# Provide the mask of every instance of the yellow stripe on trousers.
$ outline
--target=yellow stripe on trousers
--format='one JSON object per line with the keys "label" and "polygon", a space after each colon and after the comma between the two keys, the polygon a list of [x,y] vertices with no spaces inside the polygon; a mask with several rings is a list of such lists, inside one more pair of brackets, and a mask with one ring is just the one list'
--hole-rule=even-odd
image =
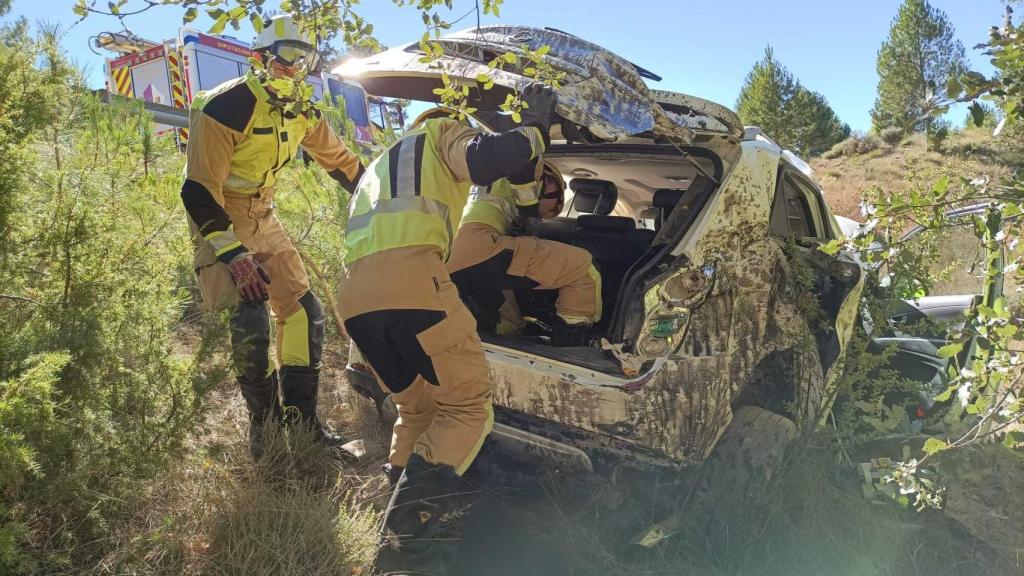
{"label": "yellow stripe on trousers", "polygon": [[282,333],[279,345],[280,362],[282,366],[310,366],[309,341],[309,322],[305,308],[301,307],[283,322],[281,328]]}

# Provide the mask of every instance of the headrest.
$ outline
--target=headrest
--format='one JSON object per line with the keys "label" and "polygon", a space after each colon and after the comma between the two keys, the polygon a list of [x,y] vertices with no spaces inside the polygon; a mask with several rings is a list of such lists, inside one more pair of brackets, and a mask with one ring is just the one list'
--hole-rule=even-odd
{"label": "headrest", "polygon": [[617,187],[611,181],[583,178],[574,178],[569,183],[569,187],[574,193],[573,207],[577,212],[601,215],[607,215],[611,213],[617,202]]}
{"label": "headrest", "polygon": [[671,210],[676,206],[685,193],[685,190],[675,189],[659,189],[654,192],[652,203],[653,207]]}
{"label": "headrest", "polygon": [[621,231],[637,229],[635,223],[630,217],[609,216],[590,214],[581,214],[577,219],[580,228],[591,230],[599,229]]}

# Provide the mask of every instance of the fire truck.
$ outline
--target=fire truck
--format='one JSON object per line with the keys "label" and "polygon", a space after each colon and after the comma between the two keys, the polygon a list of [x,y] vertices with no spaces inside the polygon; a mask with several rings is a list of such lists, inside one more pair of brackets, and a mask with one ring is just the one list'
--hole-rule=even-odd
{"label": "fire truck", "polygon": [[[207,34],[191,28],[181,28],[176,39],[157,43],[144,40],[130,33],[102,33],[94,39],[94,46],[114,52],[116,56],[105,60],[106,89],[109,93],[145,101],[147,109],[153,112],[158,132],[175,131],[182,142],[187,140],[187,116],[190,103],[198,92],[212,88],[228,80],[244,75],[249,67],[249,58],[254,54],[248,44],[228,36]],[[339,103],[343,102],[346,114],[355,126],[353,137],[362,146],[372,147],[375,130],[401,131],[402,125],[402,111],[396,102],[369,97],[357,83],[341,79],[324,71],[306,78],[314,90],[314,99],[319,100],[326,94]]]}

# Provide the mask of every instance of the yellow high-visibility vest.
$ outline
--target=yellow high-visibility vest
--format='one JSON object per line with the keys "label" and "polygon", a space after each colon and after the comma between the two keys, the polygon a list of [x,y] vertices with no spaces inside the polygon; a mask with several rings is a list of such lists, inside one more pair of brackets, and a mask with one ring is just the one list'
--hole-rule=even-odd
{"label": "yellow high-visibility vest", "polygon": [[192,109],[201,111],[213,97],[245,83],[255,97],[255,102],[252,115],[242,131],[246,138],[236,146],[231,161],[229,174],[223,185],[225,189],[241,193],[254,194],[259,188],[270,187],[276,183],[278,172],[296,156],[301,142],[309,130],[316,126],[320,119],[315,112],[300,114],[284,113],[281,103],[275,102],[256,76],[250,71],[244,76],[224,83],[210,90],[198,93],[192,103]]}
{"label": "yellow high-visibility vest", "polygon": [[436,245],[447,258],[469,195],[471,182],[458,182],[441,160],[436,148],[439,127],[451,119],[430,119],[418,127],[407,132],[404,137],[369,165],[350,202],[350,212],[345,241],[345,263],[351,263],[368,255],[389,249],[421,245]]}

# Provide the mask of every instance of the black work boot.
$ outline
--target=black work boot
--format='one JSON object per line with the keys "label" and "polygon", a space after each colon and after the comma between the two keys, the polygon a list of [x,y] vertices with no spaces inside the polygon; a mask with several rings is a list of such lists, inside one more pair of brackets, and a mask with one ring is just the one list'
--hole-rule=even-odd
{"label": "black work boot", "polygon": [[347,441],[341,436],[330,431],[319,418],[316,411],[319,385],[319,369],[307,367],[284,366],[281,370],[281,382],[284,410],[295,409],[286,413],[286,424],[291,425],[298,424],[307,427],[312,431],[314,442],[336,449],[343,460],[354,461],[359,457],[340,446]]}
{"label": "black work boot", "polygon": [[589,322],[575,323],[571,324],[567,322],[561,317],[557,315],[553,315],[550,320],[550,329],[551,345],[561,347],[580,347],[587,346],[587,333],[593,325]]}
{"label": "black work boot", "polygon": [[280,421],[282,416],[282,411],[279,399],[277,374],[276,371],[266,377],[254,382],[250,382],[240,378],[238,380],[242,397],[245,401],[249,412],[249,449],[256,461],[262,457],[264,450],[264,428],[269,420]]}
{"label": "black work boot", "polygon": [[381,468],[388,480],[390,486],[394,488],[398,482],[404,470],[404,467],[394,465],[388,462],[383,464]]}
{"label": "black work boot", "polygon": [[454,559],[454,554],[457,547],[452,538],[436,538],[443,515],[456,510],[465,500],[462,480],[450,466],[429,463],[417,454],[412,454],[397,483],[385,513],[382,532],[391,535],[392,546],[386,546],[379,551],[375,563],[376,568],[387,573],[445,574],[445,569]]}

